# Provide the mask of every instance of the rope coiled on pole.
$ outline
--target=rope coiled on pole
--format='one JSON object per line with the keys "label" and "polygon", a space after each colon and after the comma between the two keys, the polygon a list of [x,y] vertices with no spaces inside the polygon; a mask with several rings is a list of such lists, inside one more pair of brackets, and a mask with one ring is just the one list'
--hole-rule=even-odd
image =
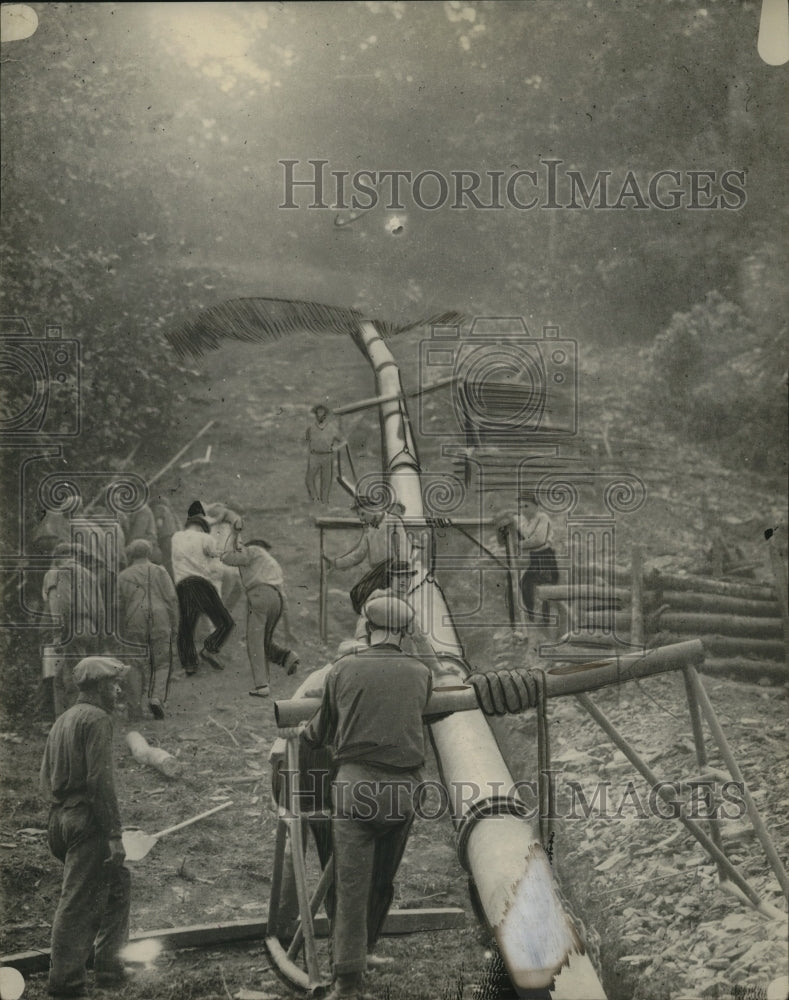
{"label": "rope coiled on pole", "polygon": [[505,715],[536,708],[541,704],[542,678],[542,671],[523,669],[471,673],[466,680],[474,687],[481,710],[488,716]]}

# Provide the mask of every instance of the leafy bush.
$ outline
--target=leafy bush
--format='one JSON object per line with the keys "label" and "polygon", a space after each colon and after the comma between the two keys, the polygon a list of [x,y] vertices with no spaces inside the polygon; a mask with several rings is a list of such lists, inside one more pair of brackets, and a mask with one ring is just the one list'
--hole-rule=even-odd
{"label": "leafy bush", "polygon": [[686,313],[675,313],[669,325],[642,354],[645,362],[643,398],[669,429],[716,447],[724,458],[759,472],[773,471],[786,453],[786,377],[782,362],[782,332],[760,329],[741,307],[713,291]]}
{"label": "leafy bush", "polygon": [[0,632],[0,708],[4,719],[12,724],[18,724],[42,717],[43,708],[42,673],[40,650],[40,633],[33,629],[2,628]]}

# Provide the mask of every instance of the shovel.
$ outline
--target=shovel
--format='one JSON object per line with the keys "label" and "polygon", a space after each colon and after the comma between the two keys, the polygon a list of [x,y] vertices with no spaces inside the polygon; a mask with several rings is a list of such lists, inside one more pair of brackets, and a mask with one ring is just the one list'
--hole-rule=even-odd
{"label": "shovel", "polygon": [[196,816],[154,834],[150,835],[139,829],[122,831],[122,839],[127,861],[138,861],[144,858],[161,838],[168,834],[192,824],[232,805],[232,801],[228,801]]}

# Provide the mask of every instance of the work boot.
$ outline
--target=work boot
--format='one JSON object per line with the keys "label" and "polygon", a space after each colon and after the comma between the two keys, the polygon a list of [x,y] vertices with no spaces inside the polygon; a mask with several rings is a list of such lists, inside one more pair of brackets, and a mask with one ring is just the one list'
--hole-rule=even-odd
{"label": "work boot", "polygon": [[199,656],[215,670],[219,671],[224,670],[224,665],[217,660],[204,646],[200,651]]}
{"label": "work boot", "polygon": [[286,670],[287,675],[292,675],[296,673],[300,664],[300,661],[297,655],[290,650],[284,660],[283,666]]}
{"label": "work boot", "polygon": [[326,996],[325,1000],[363,1000],[362,987],[362,974],[358,973],[339,975],[335,978],[333,990]]}
{"label": "work boot", "polygon": [[148,702],[149,709],[154,719],[159,720],[163,720],[165,717],[165,711],[162,702],[157,698],[151,698]]}
{"label": "work boot", "polygon": [[133,978],[129,970],[122,963],[105,968],[100,968],[95,970],[95,980],[96,986],[102,988],[123,986]]}

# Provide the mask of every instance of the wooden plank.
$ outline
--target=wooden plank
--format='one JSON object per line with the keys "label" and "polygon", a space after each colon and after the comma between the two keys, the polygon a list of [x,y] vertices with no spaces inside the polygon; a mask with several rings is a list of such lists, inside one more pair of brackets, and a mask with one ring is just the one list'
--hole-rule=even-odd
{"label": "wooden plank", "polygon": [[[160,941],[165,950],[180,950],[199,947],[207,947],[248,940],[257,940],[267,936],[267,920],[247,919],[237,921],[159,929],[130,935],[130,942],[153,940]],[[466,914],[462,908],[454,907],[437,908],[394,909],[389,912],[382,933],[386,936],[459,929],[465,926]],[[0,957],[0,965],[14,967],[24,974],[39,971],[46,971],[49,967],[49,948],[7,955]],[[318,916],[314,921],[316,935],[323,938],[328,937],[330,921],[324,916]]]}

